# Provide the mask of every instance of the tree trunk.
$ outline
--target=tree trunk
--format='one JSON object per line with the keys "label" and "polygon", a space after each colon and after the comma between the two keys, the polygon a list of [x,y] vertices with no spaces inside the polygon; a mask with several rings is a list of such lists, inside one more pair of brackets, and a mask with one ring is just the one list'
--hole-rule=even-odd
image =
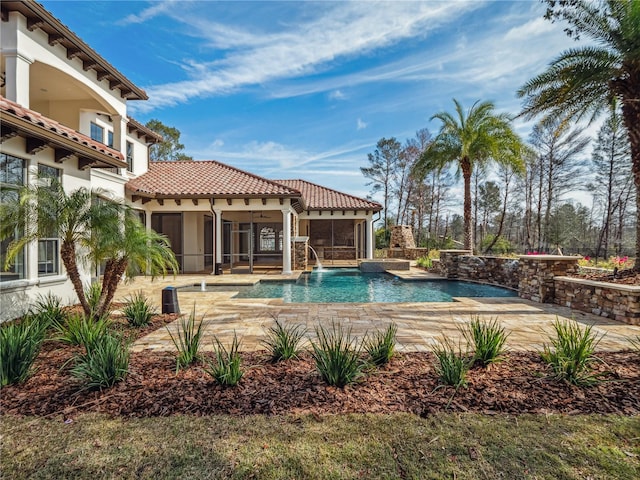
{"label": "tree trunk", "polygon": [[75,245],[71,242],[63,241],[61,247],[61,257],[67,273],[77,295],[84,312],[88,317],[90,314],[90,308],[84,294],[84,288],[79,271],[77,266]]}
{"label": "tree trunk", "polygon": [[120,280],[126,269],[128,262],[127,258],[125,257],[120,259],[110,261],[108,266],[105,269],[105,273],[103,277],[101,300],[96,312],[94,312],[95,319],[98,319],[107,313],[112,302]]}
{"label": "tree trunk", "polygon": [[634,271],[640,271],[640,120],[640,102],[637,101],[640,97],[640,78],[632,79],[632,92],[626,97],[626,101],[623,100],[623,115],[624,123],[627,129],[631,150],[632,171],[636,192],[636,224],[635,257]]}
{"label": "tree trunk", "polygon": [[473,236],[472,213],[471,186],[472,167],[469,157],[464,157],[461,161],[461,169],[463,174],[464,184],[464,248],[467,250],[473,250],[474,242]]}
{"label": "tree trunk", "polygon": [[510,175],[506,176],[505,186],[504,201],[498,230],[494,237],[492,241],[486,248],[484,252],[485,254],[489,253],[498,240],[498,239],[502,233],[504,222],[506,215],[509,190]]}

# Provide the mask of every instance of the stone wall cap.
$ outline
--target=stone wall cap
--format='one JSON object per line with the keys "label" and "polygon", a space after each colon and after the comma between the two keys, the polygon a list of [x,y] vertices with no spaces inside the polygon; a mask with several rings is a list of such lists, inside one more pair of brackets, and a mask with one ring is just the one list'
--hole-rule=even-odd
{"label": "stone wall cap", "polygon": [[565,261],[572,261],[579,260],[583,258],[582,256],[575,256],[553,255],[521,255],[517,258],[521,259],[542,260]]}
{"label": "stone wall cap", "polygon": [[564,281],[570,283],[574,283],[584,285],[623,291],[640,295],[640,286],[636,285],[632,285],[616,283],[598,281],[575,277],[557,276],[553,280]]}

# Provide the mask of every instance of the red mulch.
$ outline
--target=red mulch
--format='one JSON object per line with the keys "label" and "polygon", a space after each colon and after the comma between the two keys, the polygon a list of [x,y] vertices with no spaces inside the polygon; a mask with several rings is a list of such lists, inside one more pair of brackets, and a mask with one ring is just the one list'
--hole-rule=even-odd
{"label": "red mulch", "polygon": [[640,273],[630,269],[618,271],[615,276],[611,273],[600,272],[575,274],[571,276],[597,281],[640,286]]}
{"label": "red mulch", "polygon": [[359,382],[343,389],[327,386],[316,372],[311,358],[305,353],[299,359],[276,364],[269,363],[264,352],[242,354],[245,375],[237,387],[221,387],[197,365],[176,374],[174,354],[146,352],[132,354],[129,374],[125,381],[103,391],[79,392],[79,386],[62,367],[76,350],[55,342],[48,342],[43,347],[36,364],[37,372],[23,385],[4,387],[0,393],[0,413],[15,415],[46,415],[68,418],[83,412],[99,412],[114,416],[147,417],[181,414],[203,415],[214,414],[321,414],[410,412],[420,415],[443,411],[516,414],[529,413],[564,413],[568,414],[609,413],[628,415],[640,415],[640,355],[636,352],[601,352],[598,356],[604,363],[595,363],[596,372],[605,372],[602,383],[591,387],[577,387],[550,377],[549,370],[536,353],[509,353],[504,361],[487,369],[475,368],[468,374],[469,386],[456,391],[452,388],[440,386],[434,367],[434,356],[430,353],[406,353],[396,355],[388,366],[373,372]]}

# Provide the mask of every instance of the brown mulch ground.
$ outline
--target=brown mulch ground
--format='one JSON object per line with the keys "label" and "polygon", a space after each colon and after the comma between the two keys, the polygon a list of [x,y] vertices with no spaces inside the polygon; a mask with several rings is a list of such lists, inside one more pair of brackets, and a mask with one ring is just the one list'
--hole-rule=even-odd
{"label": "brown mulch ground", "polygon": [[615,276],[611,273],[598,272],[590,273],[583,273],[571,275],[571,276],[576,277],[597,281],[621,284],[634,285],[640,286],[640,272],[636,272],[633,270],[629,269],[619,271]]}
{"label": "brown mulch ground", "polygon": [[420,415],[443,411],[520,414],[525,413],[563,413],[570,414],[607,413],[640,415],[640,354],[636,352],[599,353],[602,362],[595,365],[596,371],[603,373],[602,382],[592,387],[576,387],[550,377],[548,369],[536,353],[509,353],[504,361],[487,369],[475,368],[469,372],[467,388],[441,387],[434,369],[434,356],[430,353],[406,353],[396,355],[388,366],[373,372],[359,382],[343,389],[327,386],[316,372],[311,358],[305,353],[299,359],[276,364],[269,363],[264,352],[243,354],[243,365],[248,369],[237,387],[221,387],[197,365],[176,374],[174,354],[145,352],[132,354],[129,376],[124,381],[105,391],[81,392],[78,385],[62,367],[75,352],[80,352],[54,341],[44,345],[36,364],[37,371],[25,384],[5,387],[0,392],[0,410],[1,414],[48,416],[67,419],[84,412],[99,412],[114,416],[149,417],[179,414],[205,415],[212,414],[318,414],[410,412]]}

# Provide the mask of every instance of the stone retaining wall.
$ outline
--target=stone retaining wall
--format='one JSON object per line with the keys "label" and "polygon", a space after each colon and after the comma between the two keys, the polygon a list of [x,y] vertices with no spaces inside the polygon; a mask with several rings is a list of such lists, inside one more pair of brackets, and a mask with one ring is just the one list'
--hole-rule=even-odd
{"label": "stone retaining wall", "polygon": [[543,303],[554,303],[555,295],[555,285],[554,278],[560,276],[567,276],[578,272],[578,260],[582,257],[570,256],[548,255],[524,255],[519,257],[519,263],[518,274],[519,282],[518,289],[519,297]]}
{"label": "stone retaining wall", "polygon": [[555,285],[555,303],[582,311],[624,322],[633,325],[640,325],[640,286],[635,286],[602,282],[570,277],[556,277],[554,281]]}

